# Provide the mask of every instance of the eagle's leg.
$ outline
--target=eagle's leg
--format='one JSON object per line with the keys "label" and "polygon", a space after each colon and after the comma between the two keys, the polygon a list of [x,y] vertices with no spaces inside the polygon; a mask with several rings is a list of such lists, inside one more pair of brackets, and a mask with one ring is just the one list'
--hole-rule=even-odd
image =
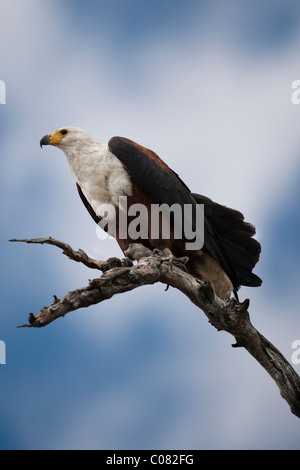
{"label": "eagle's leg", "polygon": [[164,261],[169,261],[170,268],[172,269],[173,265],[176,265],[182,269],[186,271],[186,267],[185,267],[189,260],[189,256],[179,257],[175,257],[169,248],[165,248],[162,250],[155,248],[154,247],[153,252],[152,252],[154,256],[163,256],[161,260]]}
{"label": "eagle's leg", "polygon": [[188,263],[189,259],[189,257],[188,256],[180,257],[175,257],[169,248],[165,248],[163,251],[164,254],[167,255],[167,258],[169,261],[170,268],[172,269],[173,265],[177,266],[181,269],[184,269],[186,272],[186,264]]}
{"label": "eagle's leg", "polygon": [[175,265],[177,264],[180,268],[185,270],[186,272],[186,266],[189,261],[189,257],[187,256],[183,256],[185,257],[176,258],[176,256],[173,260],[173,261]]}
{"label": "eagle's leg", "polygon": [[[155,255],[159,256],[164,255],[161,259],[162,262],[167,261],[169,262],[169,265],[171,270],[174,265],[187,272],[186,265],[189,261],[189,257],[186,256],[177,258],[175,257],[169,248],[166,248],[162,250],[162,251],[156,248],[154,249],[153,250],[153,255]],[[165,290],[166,292],[170,286],[168,284]]]}

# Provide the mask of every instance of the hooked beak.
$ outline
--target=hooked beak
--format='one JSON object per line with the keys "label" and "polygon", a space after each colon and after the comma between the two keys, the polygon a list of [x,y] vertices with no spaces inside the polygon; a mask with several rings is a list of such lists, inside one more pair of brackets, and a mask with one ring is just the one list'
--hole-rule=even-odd
{"label": "hooked beak", "polygon": [[43,145],[49,145],[50,143],[50,139],[49,135],[45,135],[40,141],[40,147],[42,148]]}

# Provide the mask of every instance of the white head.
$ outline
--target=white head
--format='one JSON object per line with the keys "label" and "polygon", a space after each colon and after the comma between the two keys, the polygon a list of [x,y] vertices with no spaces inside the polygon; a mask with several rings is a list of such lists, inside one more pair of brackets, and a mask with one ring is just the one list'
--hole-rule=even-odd
{"label": "white head", "polygon": [[77,147],[87,146],[88,145],[95,144],[95,140],[86,132],[83,129],[75,127],[67,126],[68,127],[63,127],[55,131],[44,136],[40,141],[40,146],[47,145],[52,145],[57,147],[61,149],[65,152],[76,150]]}

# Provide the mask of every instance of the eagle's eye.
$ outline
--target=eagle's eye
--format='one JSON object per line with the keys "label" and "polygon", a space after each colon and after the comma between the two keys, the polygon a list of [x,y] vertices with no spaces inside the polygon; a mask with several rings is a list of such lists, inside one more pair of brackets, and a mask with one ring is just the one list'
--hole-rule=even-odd
{"label": "eagle's eye", "polygon": [[66,129],[62,129],[64,130],[61,130],[61,134],[63,135],[67,134],[68,131]]}

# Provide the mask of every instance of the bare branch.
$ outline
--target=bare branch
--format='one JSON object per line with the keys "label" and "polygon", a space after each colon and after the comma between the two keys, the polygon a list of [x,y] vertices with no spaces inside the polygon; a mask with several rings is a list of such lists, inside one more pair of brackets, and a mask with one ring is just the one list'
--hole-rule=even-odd
{"label": "bare branch", "polygon": [[111,258],[106,261],[95,260],[95,259],[89,257],[84,251],[80,249],[77,251],[73,250],[71,246],[65,243],[55,239],[51,237],[41,237],[43,238],[27,239],[12,239],[8,241],[13,242],[24,242],[30,244],[47,244],[57,246],[63,250],[63,254],[67,256],[74,261],[79,262],[90,268],[95,269],[101,270],[103,272],[114,267],[128,265],[129,260],[121,260],[117,258]]}
{"label": "bare branch", "polygon": [[[115,258],[105,261],[92,260],[81,250],[75,251],[67,244],[48,237],[25,240],[11,240],[21,242],[32,243],[51,244],[63,249],[63,253],[72,259],[94,269],[99,269],[105,273],[99,278],[90,281],[88,286],[68,293],[61,299],[55,298],[51,305],[40,310],[36,315],[30,314],[27,327],[42,327],[72,311],[95,304],[99,303],[110,298],[114,295],[132,290],[143,285],[159,282],[169,285],[181,291],[197,306],[202,309],[212,325],[218,330],[226,331],[234,336],[236,342],[232,347],[244,347],[265,369],[276,383],[282,396],[290,406],[292,412],[300,418],[300,378],[282,354],[252,325],[248,311],[249,300],[240,303],[233,299],[223,301],[217,297],[210,283],[199,281],[186,272],[185,266],[186,258],[175,259],[170,263],[171,254],[169,250],[153,252],[139,244],[132,244],[127,251],[125,261]],[[137,264],[132,263],[137,260]]]}

